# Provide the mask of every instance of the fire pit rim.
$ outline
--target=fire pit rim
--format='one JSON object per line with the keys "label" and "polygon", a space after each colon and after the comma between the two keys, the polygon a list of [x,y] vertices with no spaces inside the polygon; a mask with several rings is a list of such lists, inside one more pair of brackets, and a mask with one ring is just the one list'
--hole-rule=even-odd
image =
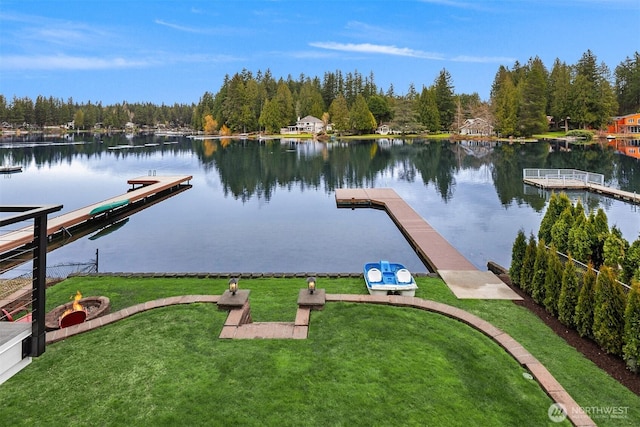
{"label": "fire pit rim", "polygon": [[[108,297],[102,296],[90,296],[82,298],[78,301],[84,308],[87,313],[86,321],[108,314],[110,309],[110,301]],[[74,302],[72,301],[56,307],[45,315],[45,326],[46,330],[53,330],[60,329],[59,322],[60,316],[68,309],[72,308]],[[87,310],[88,307],[97,307],[99,308],[96,310]]]}

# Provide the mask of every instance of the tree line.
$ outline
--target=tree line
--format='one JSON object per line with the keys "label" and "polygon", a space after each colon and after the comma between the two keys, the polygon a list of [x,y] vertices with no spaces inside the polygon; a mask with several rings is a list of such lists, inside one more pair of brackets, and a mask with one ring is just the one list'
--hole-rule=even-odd
{"label": "tree line", "polygon": [[[520,230],[513,245],[511,266],[509,272],[512,281],[563,324],[576,330],[580,335],[594,340],[605,352],[623,357],[631,371],[640,372],[640,237],[630,245],[622,236],[620,230],[614,226],[609,229],[607,217],[601,208],[587,216],[580,200],[574,206],[565,193],[558,194],[554,193],[541,223],[537,237],[532,233],[527,241],[524,231]],[[575,260],[588,265],[585,271],[576,267]],[[622,283],[631,283],[627,294]],[[560,254],[567,254],[567,259],[563,262]]]}
{"label": "tree line", "polygon": [[97,125],[104,128],[123,129],[129,121],[140,127],[146,126],[155,127],[159,124],[174,127],[190,126],[195,104],[156,105],[151,103],[129,103],[125,101],[113,105],[103,106],[101,102],[95,103],[89,101],[85,103],[76,103],[71,97],[65,101],[59,98],[39,96],[34,101],[28,97],[17,98],[15,95],[9,103],[5,96],[0,93],[0,123],[7,124],[15,128],[43,128],[47,126],[62,126],[74,121],[74,129],[93,129]]}
{"label": "tree line", "polygon": [[515,63],[512,68],[500,66],[495,76],[488,101],[481,100],[478,94],[456,94],[451,74],[444,67],[429,86],[425,85],[418,91],[412,82],[405,93],[398,94],[392,84],[385,90],[377,87],[373,72],[366,76],[358,72],[325,72],[322,78],[302,75],[295,79],[291,76],[275,78],[269,69],[253,73],[245,69],[231,76],[226,75],[217,93],[206,91],[196,104],[154,105],[150,103],[122,103],[106,106],[89,102],[81,104],[54,98],[39,97],[35,100],[15,97],[9,102],[0,94],[0,121],[16,126],[28,123],[36,126],[57,125],[74,121],[77,128],[88,129],[101,122],[105,127],[122,128],[128,121],[140,126],[168,125],[176,127],[189,125],[195,130],[211,133],[226,133],[257,132],[278,133],[281,128],[294,124],[298,118],[310,115],[332,124],[335,131],[341,133],[369,133],[384,123],[400,133],[424,133],[457,132],[468,118],[481,118],[494,127],[495,133],[501,136],[527,136],[547,130],[551,125],[560,128],[602,129],[615,116],[640,111],[640,54],[636,52],[616,66],[614,73],[591,52],[587,50],[576,64],[570,65],[557,59],[549,70],[539,57],[532,58],[525,64]]}

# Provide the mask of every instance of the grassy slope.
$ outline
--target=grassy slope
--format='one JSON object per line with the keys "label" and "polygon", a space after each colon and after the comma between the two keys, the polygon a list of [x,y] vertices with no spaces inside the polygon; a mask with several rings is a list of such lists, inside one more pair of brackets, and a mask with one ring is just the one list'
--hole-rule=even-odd
{"label": "grassy slope", "polygon": [[[537,425],[549,423],[546,413],[550,400],[533,381],[524,380],[522,368],[487,338],[463,324],[432,313],[393,307],[330,303],[321,312],[313,312],[308,341],[221,341],[216,339],[226,316],[213,305],[200,304],[159,309],[49,346],[44,356],[35,360],[31,366],[0,387],[0,419],[18,419],[26,425],[62,425],[69,415],[71,423],[100,424],[107,418],[113,424],[230,424],[305,425],[418,425],[427,422],[432,425]],[[595,419],[600,425],[638,425],[640,400],[568,346],[528,311],[507,301],[481,301],[457,300],[440,280],[420,277],[418,296],[455,305],[487,319],[516,338],[544,364],[582,406],[613,406],[630,408],[626,420]],[[48,309],[67,301],[77,288],[85,295],[105,295],[112,299],[113,310],[160,297],[187,294],[221,294],[226,287],[226,280],[170,279],[72,278],[48,290]],[[241,288],[250,289],[253,321],[291,321],[295,318],[297,289],[304,286],[304,279],[258,279],[241,281]],[[361,293],[365,289],[360,279],[320,279],[319,286],[331,293]]]}

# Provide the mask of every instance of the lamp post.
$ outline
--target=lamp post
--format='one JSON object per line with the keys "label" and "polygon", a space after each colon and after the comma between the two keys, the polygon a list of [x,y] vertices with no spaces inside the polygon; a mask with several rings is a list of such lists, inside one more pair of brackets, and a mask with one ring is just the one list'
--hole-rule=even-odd
{"label": "lamp post", "polygon": [[567,116],[564,121],[565,121],[565,133],[569,132],[568,131],[568,121],[571,119],[569,118],[571,117]]}
{"label": "lamp post", "polygon": [[236,295],[236,291],[238,290],[238,280],[237,278],[233,278],[229,280],[229,291],[233,294],[231,295]]}
{"label": "lamp post", "polygon": [[316,278],[314,277],[308,277],[307,280],[307,285],[309,293],[309,294],[313,294],[316,288]]}

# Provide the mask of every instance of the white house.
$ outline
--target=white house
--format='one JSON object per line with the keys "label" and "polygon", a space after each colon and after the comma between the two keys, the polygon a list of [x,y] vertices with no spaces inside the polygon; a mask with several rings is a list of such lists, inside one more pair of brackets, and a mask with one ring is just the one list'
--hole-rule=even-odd
{"label": "white house", "polygon": [[296,125],[281,129],[281,134],[292,134],[307,133],[316,134],[323,131],[325,128],[324,122],[313,116],[309,115],[301,119],[299,117]]}
{"label": "white house", "polygon": [[481,136],[488,136],[493,135],[493,127],[489,122],[484,119],[480,118],[476,118],[472,119],[467,119],[463,124],[460,129],[460,135]]}

